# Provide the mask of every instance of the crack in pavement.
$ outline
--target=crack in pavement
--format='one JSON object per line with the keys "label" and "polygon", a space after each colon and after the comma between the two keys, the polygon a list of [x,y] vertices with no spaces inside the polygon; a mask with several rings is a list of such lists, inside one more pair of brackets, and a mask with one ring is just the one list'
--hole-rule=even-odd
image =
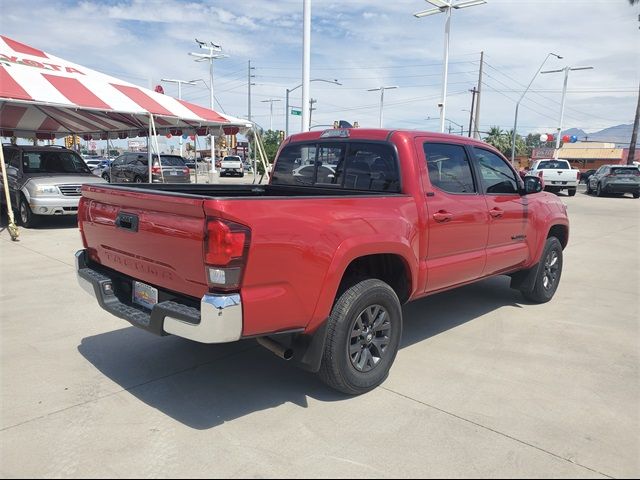
{"label": "crack in pavement", "polygon": [[530,447],[561,460],[585,469],[602,476],[613,479],[614,477],[559,455],[550,451],[527,442],[500,431],[494,429],[443,409],[401,393],[384,386],[380,386],[379,388],[403,398],[427,407],[449,416],[473,425],[514,441],[523,445]]}

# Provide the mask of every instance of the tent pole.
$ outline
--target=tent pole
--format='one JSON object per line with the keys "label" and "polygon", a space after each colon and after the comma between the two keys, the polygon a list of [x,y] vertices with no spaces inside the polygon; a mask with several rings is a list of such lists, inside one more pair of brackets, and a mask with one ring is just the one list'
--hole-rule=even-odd
{"label": "tent pole", "polygon": [[12,240],[17,241],[19,236],[19,232],[18,228],[15,223],[9,190],[8,181],[7,177],[8,177],[7,167],[6,167],[3,149],[0,144],[0,164],[2,169],[3,187],[7,206],[8,218],[8,230]]}
{"label": "tent pole", "polygon": [[164,172],[163,174],[161,155],[159,147],[159,145],[157,137],[157,132],[154,119],[152,115],[151,117],[151,121],[153,136],[153,144],[155,147],[156,152],[158,157],[158,163],[160,168],[162,183],[165,183]]}
{"label": "tent pole", "polygon": [[152,184],[152,155],[150,142],[152,131],[152,120],[153,118],[151,112],[149,115],[148,133],[147,140],[148,166],[148,182]]}

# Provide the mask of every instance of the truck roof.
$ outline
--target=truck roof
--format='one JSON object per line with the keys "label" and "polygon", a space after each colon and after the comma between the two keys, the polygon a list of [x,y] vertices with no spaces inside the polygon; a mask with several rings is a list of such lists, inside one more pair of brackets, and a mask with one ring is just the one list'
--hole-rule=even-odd
{"label": "truck roof", "polygon": [[333,137],[333,139],[347,138],[354,139],[379,140],[382,141],[387,140],[393,135],[399,135],[405,138],[426,137],[432,140],[446,142],[455,140],[456,142],[465,141],[463,143],[481,146],[488,146],[485,142],[468,137],[462,137],[458,135],[446,134],[428,131],[413,130],[393,129],[357,128],[350,128],[346,129],[334,129],[316,130],[302,133],[294,134],[288,137],[285,143],[315,140],[323,138],[331,139],[331,137],[322,137],[323,133],[343,130],[348,132],[348,137]]}

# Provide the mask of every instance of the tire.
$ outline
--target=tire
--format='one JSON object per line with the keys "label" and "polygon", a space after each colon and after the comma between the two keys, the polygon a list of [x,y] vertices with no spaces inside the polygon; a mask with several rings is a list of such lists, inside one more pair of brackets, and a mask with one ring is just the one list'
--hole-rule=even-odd
{"label": "tire", "polygon": [[602,188],[600,183],[597,184],[596,192],[596,196],[598,197],[602,197],[603,195]]}
{"label": "tire", "polygon": [[108,174],[104,173],[102,176],[102,178],[106,181],[110,183],[110,179]]}
{"label": "tire", "polygon": [[141,177],[137,176],[135,176],[134,179],[134,183],[143,183],[143,181]]}
{"label": "tire", "polygon": [[586,183],[586,193],[589,195],[593,194],[593,190],[591,188],[590,183],[588,180]]}
{"label": "tire", "polygon": [[563,263],[563,252],[561,242],[555,237],[549,237],[546,241],[545,247],[539,264],[533,290],[529,291],[522,291],[525,298],[536,303],[546,303],[552,299],[556,291],[560,281]]}
{"label": "tire", "polygon": [[18,210],[18,214],[17,216],[20,222],[20,225],[26,228],[32,228],[36,226],[39,220],[39,217],[33,213],[25,197],[21,195]]}
{"label": "tire", "polygon": [[[335,390],[351,395],[359,395],[374,389],[385,380],[394,361],[399,347],[402,331],[402,313],[399,300],[393,289],[387,284],[377,279],[366,279],[352,286],[342,293],[334,305],[327,322],[327,336],[319,373],[321,380]],[[378,328],[370,329],[377,324]]]}
{"label": "tire", "polygon": [[640,192],[636,192],[638,193],[633,193],[633,198],[637,199],[640,198]]}
{"label": "tire", "polygon": [[577,188],[569,188],[568,191],[568,195],[571,196],[571,197],[576,195]]}

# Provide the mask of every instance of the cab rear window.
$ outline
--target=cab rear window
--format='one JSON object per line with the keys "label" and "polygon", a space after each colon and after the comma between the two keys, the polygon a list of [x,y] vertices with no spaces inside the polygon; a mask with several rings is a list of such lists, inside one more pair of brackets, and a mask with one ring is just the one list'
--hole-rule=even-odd
{"label": "cab rear window", "polygon": [[341,143],[299,143],[286,146],[281,152],[276,162],[271,181],[271,185],[301,185],[358,190],[396,193],[400,192],[400,180],[398,163],[394,149],[390,145],[378,143],[358,142],[343,142]]}

